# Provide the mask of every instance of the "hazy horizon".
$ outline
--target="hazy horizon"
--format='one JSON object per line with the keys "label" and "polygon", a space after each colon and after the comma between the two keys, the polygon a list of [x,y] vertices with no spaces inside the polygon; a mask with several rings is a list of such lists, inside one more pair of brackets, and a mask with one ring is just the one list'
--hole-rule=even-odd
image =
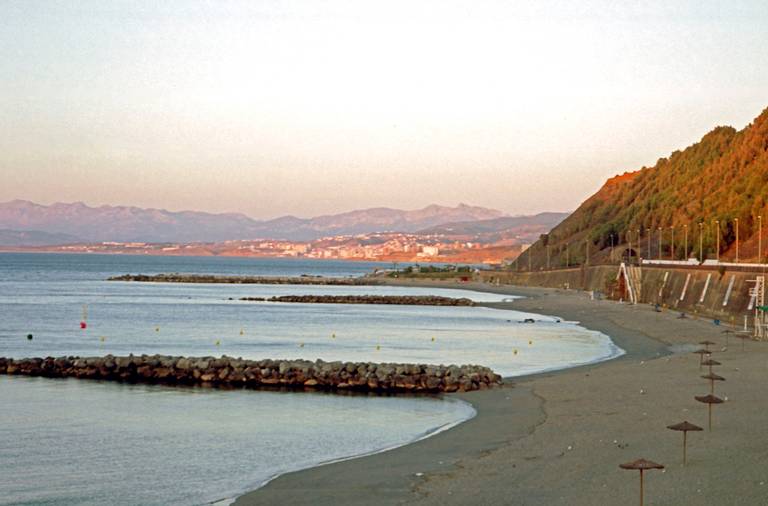
{"label": "hazy horizon", "polygon": [[455,1],[386,2],[328,0],[324,2],[188,2],[12,1],[0,3],[0,41],[7,50],[0,64],[0,201],[23,199],[43,204],[80,201],[92,206],[122,205],[178,211],[239,212],[260,220],[289,215],[308,217],[374,207],[418,209],[433,203],[454,206],[461,202],[519,215],[573,210],[613,175],[638,169],[691,144],[717,125],[743,127],[768,106],[768,67],[763,49],[768,43],[768,3],[757,1],[653,2],[618,6],[608,0],[468,3]]}

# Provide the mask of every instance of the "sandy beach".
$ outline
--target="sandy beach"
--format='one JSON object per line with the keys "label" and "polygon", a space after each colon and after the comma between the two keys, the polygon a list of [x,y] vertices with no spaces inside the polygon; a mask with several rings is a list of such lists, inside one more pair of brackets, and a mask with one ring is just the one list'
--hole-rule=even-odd
{"label": "sandy beach", "polygon": [[[628,354],[604,363],[508,380],[503,388],[456,395],[474,405],[479,415],[455,428],[395,450],[282,475],[261,488],[238,498],[237,505],[285,503],[296,504],[412,504],[609,505],[638,504],[639,473],[620,469],[617,465],[642,457],[666,465],[666,470],[646,472],[646,505],[768,505],[768,411],[768,344],[750,341],[745,344],[708,320],[678,319],[676,312],[655,313],[650,306],[630,306],[611,301],[593,301],[583,292],[465,284],[461,288],[522,295],[527,298],[489,306],[559,316],[610,336]],[[709,394],[709,382],[699,376],[708,373],[691,351],[705,338],[716,342],[714,358],[723,363],[713,371],[727,379],[715,385],[715,394],[727,401],[713,408],[713,431],[707,431],[707,406],[694,400],[694,396]],[[665,427],[685,419],[706,429],[688,435],[688,466],[682,467],[682,435]],[[433,286],[453,287],[446,281]]]}

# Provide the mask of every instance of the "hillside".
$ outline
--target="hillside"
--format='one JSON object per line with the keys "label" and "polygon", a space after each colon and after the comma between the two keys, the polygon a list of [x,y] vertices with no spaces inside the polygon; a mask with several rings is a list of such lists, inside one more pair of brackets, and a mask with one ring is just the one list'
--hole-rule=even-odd
{"label": "hillside", "polygon": [[211,242],[263,238],[308,241],[331,235],[358,234],[385,231],[411,232],[449,222],[493,219],[504,215],[500,211],[461,204],[455,207],[433,205],[417,210],[403,210],[384,208],[367,209],[306,219],[288,216],[270,220],[255,220],[242,214],[217,214],[189,211],[175,212],[164,210],[122,206],[109,206],[91,207],[81,203],[58,203],[48,206],[22,200],[0,203],[0,228],[15,231],[31,231],[52,234],[64,234],[78,237],[85,241],[166,242]]}
{"label": "hillside", "polygon": [[[698,255],[700,240],[705,258],[715,258],[718,241],[717,221],[720,222],[719,247],[720,259],[734,261],[736,254],[736,223],[738,219],[739,261],[757,261],[760,216],[768,216],[768,108],[741,132],[729,127],[716,127],[695,144],[658,161],[654,166],[623,174],[607,181],[603,187],[547,235],[543,235],[520,260],[520,268],[527,269],[529,254],[533,269],[546,267],[548,249],[551,267],[565,266],[569,256],[571,266],[583,264],[589,250],[589,262],[595,264],[611,260],[612,240],[617,247],[613,250],[613,261],[626,257],[630,241],[633,253],[645,258],[658,258],[660,241],[662,258],[671,258],[673,246],[675,259]],[[768,247],[768,220],[762,243],[764,261]]]}
{"label": "hillside", "polygon": [[76,243],[82,241],[77,237],[65,234],[58,234],[34,231],[18,230],[6,230],[0,229],[0,246],[39,246],[56,245]]}

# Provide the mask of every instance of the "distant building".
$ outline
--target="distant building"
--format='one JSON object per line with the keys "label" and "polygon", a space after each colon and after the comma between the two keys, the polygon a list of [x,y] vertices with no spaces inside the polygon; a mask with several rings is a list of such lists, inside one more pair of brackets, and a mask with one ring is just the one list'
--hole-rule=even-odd
{"label": "distant building", "polygon": [[423,246],[422,249],[422,253],[426,256],[438,256],[439,252],[439,248],[436,246]]}

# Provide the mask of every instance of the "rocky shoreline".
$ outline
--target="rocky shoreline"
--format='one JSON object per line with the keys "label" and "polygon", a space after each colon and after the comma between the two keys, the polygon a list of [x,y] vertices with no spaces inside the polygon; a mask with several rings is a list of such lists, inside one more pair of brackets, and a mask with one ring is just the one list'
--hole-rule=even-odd
{"label": "rocky shoreline", "polygon": [[241,297],[239,301],[262,302],[305,303],[350,304],[406,305],[443,306],[473,306],[477,305],[469,298],[454,298],[438,296],[400,296],[378,295],[287,295],[285,296],[275,296],[266,298],[258,297]]}
{"label": "rocky shoreline", "polygon": [[319,285],[352,286],[379,285],[380,281],[370,278],[349,278],[314,276],[282,277],[248,276],[227,276],[167,273],[153,275],[135,274],[126,274],[107,278],[108,281],[171,283],[225,284],[263,284],[282,285],[286,284],[295,285]]}
{"label": "rocky shoreline", "polygon": [[502,384],[502,378],[487,367],[472,365],[440,365],[351,362],[334,362],[299,360],[250,360],[228,357],[188,357],[157,355],[125,356],[107,355],[103,357],[56,357],[15,359],[0,357],[0,374],[36,376],[52,378],[73,378],[107,380],[140,383],[154,383],[219,387],[243,387],[248,388],[281,387],[296,389],[306,389],[392,393],[401,392],[419,392],[428,393],[484,390]]}

